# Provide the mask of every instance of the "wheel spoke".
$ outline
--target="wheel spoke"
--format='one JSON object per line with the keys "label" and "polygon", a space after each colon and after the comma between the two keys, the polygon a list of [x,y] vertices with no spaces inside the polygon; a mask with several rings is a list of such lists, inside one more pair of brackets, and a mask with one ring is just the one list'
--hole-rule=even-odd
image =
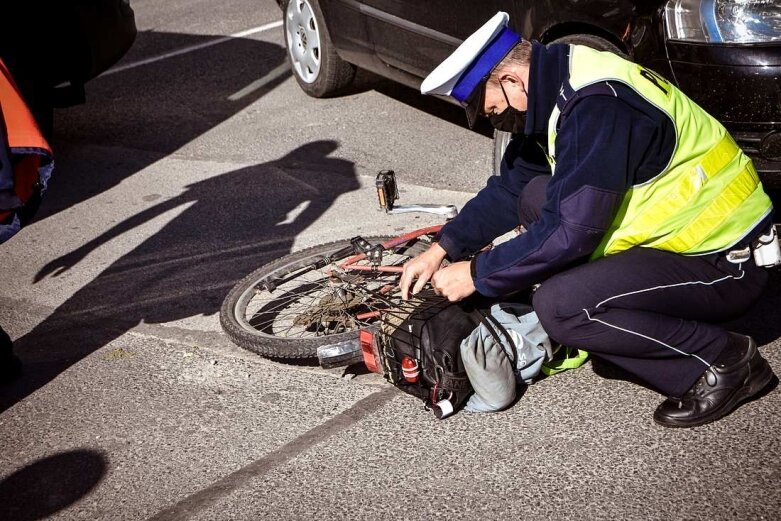
{"label": "wheel spoke", "polygon": [[[252,287],[248,285],[233,314],[244,328],[256,332],[261,337],[285,339],[320,339],[355,331],[366,324],[387,320],[386,315],[404,314],[411,306],[399,298],[398,283],[400,274],[350,268],[370,267],[370,263],[365,258],[349,266],[339,267],[349,256],[317,269],[307,268],[314,260],[328,255],[326,250],[308,257],[302,257],[286,266],[269,272]],[[383,256],[382,266],[400,266],[414,254],[412,241],[395,249],[387,250]],[[317,68],[319,61],[316,49],[310,48],[301,55],[301,61],[297,66],[309,73]],[[298,2],[303,15],[298,22],[305,22],[312,13],[303,2]],[[308,23],[299,23],[305,30],[306,37],[310,39],[318,34]],[[272,292],[264,288],[267,281],[277,281]],[[295,59],[296,53],[290,52]]]}
{"label": "wheel spoke", "polygon": [[311,57],[312,63],[315,65],[313,66],[319,68],[320,62],[320,50],[319,46],[314,46],[309,49],[309,53]]}
{"label": "wheel spoke", "polygon": [[293,58],[295,62],[300,64],[304,56],[304,52],[299,43],[298,45],[297,41],[297,37],[292,37],[293,42],[290,47],[290,51]]}
{"label": "wheel spoke", "polygon": [[306,2],[299,2],[299,11],[301,14],[301,21],[303,26],[307,27],[313,18],[313,14],[308,3]]}
{"label": "wheel spoke", "polygon": [[[320,324],[328,322],[329,316],[339,312],[339,310],[330,310],[324,309],[316,310],[313,314],[312,309],[318,305],[318,299],[316,295],[309,292],[290,292],[293,294],[285,294],[277,301],[273,299],[262,304],[258,310],[252,315],[256,318],[269,317],[269,320],[251,320],[252,325],[261,330],[270,328],[275,335],[283,334],[287,335],[297,326],[301,327],[303,336],[307,328],[294,323],[299,317],[308,313],[312,315],[309,322],[318,324],[315,335],[325,331],[325,327]],[[314,289],[315,293],[325,291],[331,293],[331,298],[335,297],[336,305],[347,309],[350,302],[346,295],[339,294],[333,295],[334,288],[323,285],[318,286],[309,282],[308,289]],[[292,324],[283,331],[273,325],[287,323]],[[342,315],[348,316],[342,310]],[[330,293],[326,293],[322,296],[326,296]]]}
{"label": "wheel spoke", "polygon": [[308,23],[303,26],[307,40],[308,46],[310,48],[319,48],[320,43],[319,40],[319,35],[317,31],[310,26],[312,24]]}
{"label": "wheel spoke", "polygon": [[307,73],[312,74],[316,73],[316,64],[313,58],[313,53],[312,55],[311,49],[309,49],[303,53],[301,59],[302,68],[306,69]]}
{"label": "wheel spoke", "polygon": [[[296,295],[294,294],[283,296],[279,303],[272,307],[261,306],[258,312],[267,313],[272,313],[281,309],[283,309],[289,306],[289,304],[295,301]],[[274,302],[274,300],[270,300],[269,302]],[[302,296],[306,296],[304,293]]]}
{"label": "wheel spoke", "polygon": [[298,327],[294,324],[292,324],[286,328],[274,332],[276,336],[290,337],[289,333],[296,327]]}

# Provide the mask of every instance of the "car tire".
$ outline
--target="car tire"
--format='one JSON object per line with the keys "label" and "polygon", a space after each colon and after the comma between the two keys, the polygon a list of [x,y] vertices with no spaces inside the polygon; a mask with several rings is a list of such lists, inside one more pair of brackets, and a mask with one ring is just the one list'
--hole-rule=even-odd
{"label": "car tire", "polygon": [[[613,43],[601,37],[589,34],[574,34],[555,39],[549,43],[561,43],[583,45],[602,51],[609,51],[627,59],[627,55]],[[492,146],[493,168],[494,175],[499,175],[502,157],[512,138],[512,133],[495,130]]]}
{"label": "car tire", "polygon": [[290,64],[295,78],[302,90],[312,97],[320,98],[334,95],[352,83],[357,68],[338,57],[336,53],[328,32],[323,15],[317,0],[288,0],[283,6],[285,39]]}

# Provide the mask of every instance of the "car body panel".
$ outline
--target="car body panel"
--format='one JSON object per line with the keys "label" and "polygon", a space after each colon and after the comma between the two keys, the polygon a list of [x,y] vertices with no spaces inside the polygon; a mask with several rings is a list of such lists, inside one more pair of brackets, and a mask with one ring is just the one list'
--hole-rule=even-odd
{"label": "car body panel", "polygon": [[135,15],[127,0],[35,0],[15,1],[11,0],[0,5],[0,56],[8,67],[41,128],[50,137],[52,130],[52,108],[74,105],[85,101],[84,83],[100,74],[121,58],[134,42],[136,35]]}
{"label": "car body panel", "polygon": [[78,18],[80,32],[90,49],[90,58],[83,79],[87,80],[95,77],[106,70],[119,60],[129,49],[134,42],[137,32],[134,14],[129,3],[121,0],[94,2],[82,4],[89,7],[80,11]]}
{"label": "car body panel", "polygon": [[[38,77],[44,80],[51,86],[64,82],[82,83],[98,75],[118,60],[131,47],[136,35],[134,12],[126,0],[84,0],[76,2],[49,0],[28,0],[24,2],[15,2],[0,9],[0,34],[0,54],[9,61],[24,61],[26,71],[37,67]],[[35,23],[24,24],[23,19]]]}
{"label": "car body panel", "polygon": [[423,78],[457,47],[461,42],[499,10],[509,12],[511,27],[527,38],[546,43],[575,34],[599,36],[616,46],[629,58],[663,75],[725,125],[754,160],[759,170],[781,183],[781,106],[781,43],[756,45],[700,44],[666,40],[663,13],[666,1],[595,0],[586,2],[579,0],[487,0],[478,2],[435,0],[318,0],[337,52],[344,60],[417,89]]}

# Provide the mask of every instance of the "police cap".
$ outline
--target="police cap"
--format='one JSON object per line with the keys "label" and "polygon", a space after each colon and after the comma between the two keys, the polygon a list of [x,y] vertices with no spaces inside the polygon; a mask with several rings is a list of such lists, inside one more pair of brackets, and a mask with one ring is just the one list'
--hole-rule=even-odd
{"label": "police cap", "polygon": [[505,57],[514,46],[522,40],[521,36],[507,27],[509,16],[506,12],[499,12],[470,36],[423,80],[420,88],[422,94],[449,96],[455,99],[466,109],[469,126],[473,126],[478,114],[482,109],[485,90],[484,85],[493,70]]}

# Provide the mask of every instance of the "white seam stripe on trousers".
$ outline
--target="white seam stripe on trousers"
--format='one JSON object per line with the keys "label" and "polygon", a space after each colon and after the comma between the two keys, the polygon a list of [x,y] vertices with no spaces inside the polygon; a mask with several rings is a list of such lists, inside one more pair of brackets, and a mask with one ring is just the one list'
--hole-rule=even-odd
{"label": "white seam stripe on trousers", "polygon": [[739,265],[741,274],[738,278],[733,275],[728,275],[722,278],[710,282],[700,281],[694,281],[653,287],[617,295],[608,298],[597,304],[596,308],[603,305],[608,301],[626,296],[662,289],[670,288],[689,285],[711,285],[731,278],[737,280],[743,279],[744,274],[741,263],[741,265]]}
{"label": "white seam stripe on trousers", "polygon": [[[622,297],[662,289],[691,285],[712,285],[729,279],[733,279],[737,280],[742,279],[745,274],[742,269],[742,264],[738,265],[742,274],[738,277],[731,275],[709,282],[701,281],[696,281],[659,286],[654,287],[621,294],[610,297],[597,304],[597,307],[601,307],[608,301]],[[712,365],[697,355],[682,351],[659,340],[640,333],[623,328],[592,317],[587,309],[583,309],[590,321],[597,322],[612,328],[650,340],[679,353],[683,355],[694,357],[701,361],[707,368]]]}

